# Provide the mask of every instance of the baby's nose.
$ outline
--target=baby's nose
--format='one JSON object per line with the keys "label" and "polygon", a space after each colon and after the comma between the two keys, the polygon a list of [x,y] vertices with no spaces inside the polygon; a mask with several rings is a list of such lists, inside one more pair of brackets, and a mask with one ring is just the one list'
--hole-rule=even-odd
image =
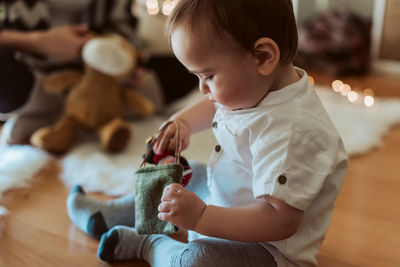
{"label": "baby's nose", "polygon": [[199,83],[199,89],[202,94],[208,94],[210,91],[208,85],[201,81]]}

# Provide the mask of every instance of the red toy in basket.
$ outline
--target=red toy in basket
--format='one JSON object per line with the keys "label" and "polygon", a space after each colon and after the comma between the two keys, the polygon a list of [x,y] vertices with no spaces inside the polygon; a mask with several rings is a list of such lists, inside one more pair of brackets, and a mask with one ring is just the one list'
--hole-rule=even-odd
{"label": "red toy in basket", "polygon": [[[153,149],[147,157],[145,162],[149,163],[154,164],[158,166],[167,164],[171,164],[175,163],[175,156],[174,152],[165,152],[162,154],[156,154]],[[189,182],[192,176],[192,170],[187,160],[182,156],[181,155],[178,162],[182,165],[184,169],[181,184],[185,187]],[[149,147],[152,143],[154,146],[155,140],[154,136],[147,141],[147,146]]]}

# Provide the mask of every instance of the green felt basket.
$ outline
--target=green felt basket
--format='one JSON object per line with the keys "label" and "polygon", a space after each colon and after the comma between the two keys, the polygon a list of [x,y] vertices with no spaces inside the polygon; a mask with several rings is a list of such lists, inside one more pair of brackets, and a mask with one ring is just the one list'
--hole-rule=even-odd
{"label": "green felt basket", "polygon": [[154,143],[150,145],[141,166],[135,173],[136,190],[135,203],[135,229],[140,234],[171,234],[177,232],[178,228],[171,223],[166,221],[162,221],[158,219],[158,207],[161,202],[161,198],[165,187],[173,183],[181,183],[183,172],[183,166],[177,162],[179,162],[180,152],[181,148],[178,142],[179,138],[179,127],[178,123],[174,121],[170,121],[161,128],[155,140],[159,137],[169,124],[174,122],[177,126],[177,141],[175,157],[176,157],[176,163],[158,166],[145,167],[146,159],[152,149]]}
{"label": "green felt basket", "polygon": [[139,234],[169,234],[177,232],[178,228],[171,223],[166,221],[162,221],[158,219],[158,207],[161,202],[161,197],[166,186],[173,183],[181,183],[183,168],[181,164],[167,164],[169,165],[155,166],[138,169],[135,174],[136,182],[135,213],[135,228]]}

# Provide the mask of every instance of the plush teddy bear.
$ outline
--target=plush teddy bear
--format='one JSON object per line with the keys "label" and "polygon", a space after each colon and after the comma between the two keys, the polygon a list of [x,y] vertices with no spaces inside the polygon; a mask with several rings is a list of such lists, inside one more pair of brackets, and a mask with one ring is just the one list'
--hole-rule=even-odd
{"label": "plush teddy bear", "polygon": [[55,125],[39,129],[31,137],[31,144],[39,148],[55,153],[64,153],[72,146],[78,129],[83,127],[97,133],[100,138],[102,146],[108,152],[119,152],[125,148],[131,136],[131,128],[122,118],[126,105],[142,116],[149,116],[154,113],[154,105],[150,100],[133,89],[122,85],[122,81],[128,77],[136,67],[137,57],[136,52],[129,42],[119,35],[112,34],[93,38],[86,43],[82,50],[82,57],[85,64],[84,72],[73,70],[66,70],[51,75],[45,79],[44,85],[45,91],[56,93],[68,89],[70,90],[66,98],[64,113]]}

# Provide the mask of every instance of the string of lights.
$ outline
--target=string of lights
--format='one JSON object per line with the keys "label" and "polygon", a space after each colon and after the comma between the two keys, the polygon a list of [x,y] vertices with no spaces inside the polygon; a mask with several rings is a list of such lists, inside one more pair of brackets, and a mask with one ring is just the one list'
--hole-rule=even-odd
{"label": "string of lights", "polygon": [[[343,81],[339,80],[334,80],[332,83],[332,88],[336,93],[340,93],[342,96],[347,97],[347,100],[352,103],[361,102],[367,107],[372,107],[375,103],[374,92],[373,90],[369,88],[365,89],[361,92],[355,90],[348,84],[343,83]],[[313,77],[309,76],[308,78],[310,83],[314,85],[315,82]]]}
{"label": "string of lights", "polygon": [[347,98],[350,102],[355,103],[361,96],[363,102],[366,107],[371,107],[375,104],[374,94],[373,90],[369,88],[363,90],[362,93],[352,89],[350,85],[349,84],[345,84],[340,80],[336,80],[332,82],[332,89],[336,92],[341,94]]}

